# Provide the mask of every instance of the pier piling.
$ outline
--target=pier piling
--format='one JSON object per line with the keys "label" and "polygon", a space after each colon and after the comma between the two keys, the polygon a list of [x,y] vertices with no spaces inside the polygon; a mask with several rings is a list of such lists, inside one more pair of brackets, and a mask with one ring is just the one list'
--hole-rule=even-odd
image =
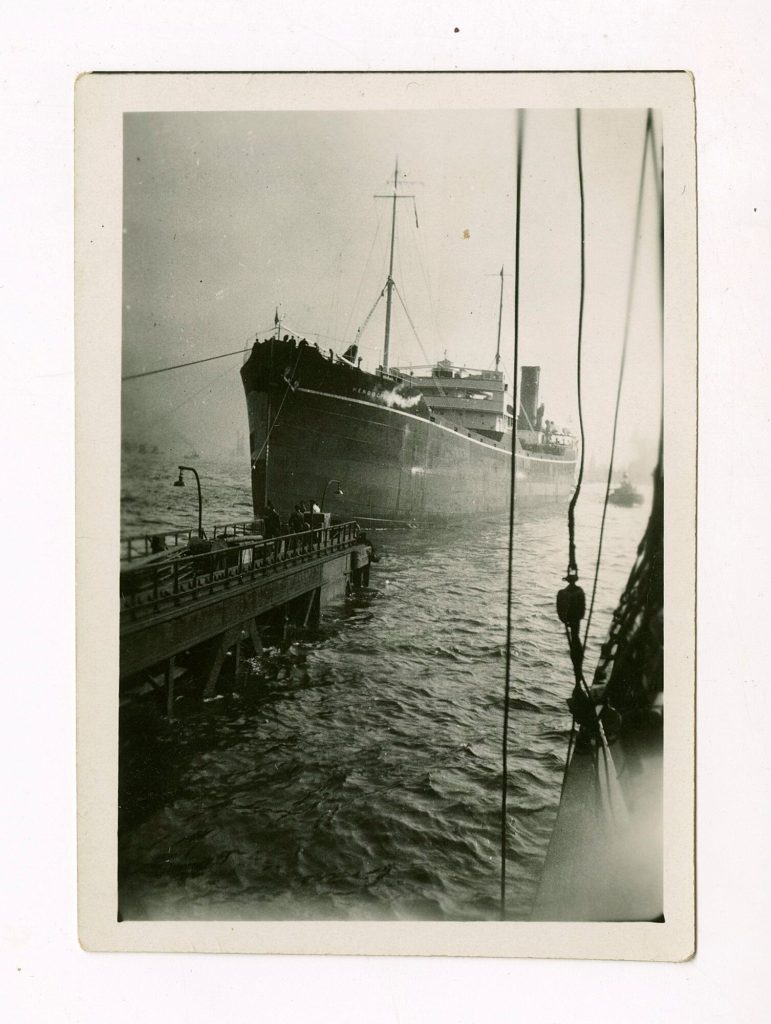
{"label": "pier piling", "polygon": [[231,651],[237,679],[247,643],[257,657],[263,651],[261,629],[279,625],[286,641],[293,629],[317,626],[325,605],[341,601],[362,578],[362,570],[368,566],[368,554],[356,523],[348,523],[267,540],[245,536],[234,538],[222,549],[190,552],[188,548],[132,560],[121,574],[120,678],[122,688],[128,689],[148,672],[164,677],[167,716],[174,718],[175,676],[180,659],[205,699],[215,696],[226,658]]}

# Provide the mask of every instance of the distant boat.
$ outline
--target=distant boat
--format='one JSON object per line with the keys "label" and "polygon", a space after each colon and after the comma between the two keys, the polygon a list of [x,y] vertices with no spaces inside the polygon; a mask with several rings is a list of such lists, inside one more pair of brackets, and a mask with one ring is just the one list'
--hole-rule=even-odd
{"label": "distant boat", "polygon": [[621,481],[614,491],[612,491],[608,498],[609,502],[618,505],[630,507],[642,504],[644,500],[643,495],[637,490],[629,479],[626,473],[624,473]]}

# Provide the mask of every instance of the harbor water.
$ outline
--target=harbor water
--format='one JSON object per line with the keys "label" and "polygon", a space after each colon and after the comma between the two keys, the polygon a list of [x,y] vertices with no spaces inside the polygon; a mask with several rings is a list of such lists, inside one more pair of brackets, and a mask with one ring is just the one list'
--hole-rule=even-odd
{"label": "harbor water", "polygon": [[[326,614],[318,630],[298,637],[287,650],[269,649],[239,681],[236,691],[204,704],[180,695],[177,720],[169,722],[151,701],[127,701],[121,708],[119,895],[122,919],[370,919],[484,920],[498,918],[501,762],[506,623],[507,521],[494,517],[446,527],[370,532],[378,557],[367,594]],[[570,723],[565,702],[573,686],[565,636],[554,609],[567,561],[566,508],[545,506],[518,510],[515,529],[512,676],[509,761],[508,916],[528,919],[557,809]],[[161,455],[124,455],[121,512],[124,537],[196,524],[196,488],[175,489],[176,462]],[[590,672],[648,520],[650,489],[644,489],[646,502],[638,508],[609,506],[598,595],[586,657]],[[243,458],[211,462],[199,458],[205,525],[251,519],[248,467]],[[577,551],[582,585],[591,590],[604,487],[595,483],[584,487],[577,509]]]}

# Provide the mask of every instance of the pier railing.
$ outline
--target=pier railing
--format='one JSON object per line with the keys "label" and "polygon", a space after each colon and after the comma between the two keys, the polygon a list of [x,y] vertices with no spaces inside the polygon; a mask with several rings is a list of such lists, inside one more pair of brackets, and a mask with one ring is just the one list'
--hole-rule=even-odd
{"label": "pier railing", "polygon": [[246,585],[259,579],[282,573],[296,565],[325,556],[355,545],[360,532],[358,523],[351,522],[327,527],[318,527],[274,538],[242,542],[232,535],[228,544],[223,533],[217,538],[221,544],[202,553],[186,554],[171,552],[167,558],[125,569],[120,573],[121,617],[125,620],[134,621],[196,602],[215,592]]}
{"label": "pier railing", "polygon": [[[148,534],[122,538],[120,544],[120,562],[127,562],[188,544],[193,536],[197,536],[197,531],[194,527],[172,530],[158,530]],[[263,532],[263,520],[257,519],[243,522],[220,524],[213,526],[212,538],[220,538],[244,536]]]}

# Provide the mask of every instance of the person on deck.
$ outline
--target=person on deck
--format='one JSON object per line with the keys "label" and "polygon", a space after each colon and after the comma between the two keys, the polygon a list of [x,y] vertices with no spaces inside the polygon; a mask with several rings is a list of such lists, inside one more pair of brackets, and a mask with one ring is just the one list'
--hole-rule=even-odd
{"label": "person on deck", "polygon": [[266,539],[278,536],[280,533],[280,516],[278,512],[275,508],[271,500],[268,500],[263,514],[264,524],[264,535]]}
{"label": "person on deck", "polygon": [[364,587],[368,587],[370,578],[370,565],[380,560],[375,551],[374,546],[367,536],[366,532],[360,532],[356,542],[365,546],[368,558],[367,564],[363,567],[361,575],[361,581],[360,585]]}
{"label": "person on deck", "polygon": [[[290,533],[295,534],[304,533],[307,529],[305,519],[300,505],[296,504],[289,518],[288,524]],[[291,550],[293,554],[297,549],[302,540],[295,535],[291,541]]]}
{"label": "person on deck", "polygon": [[303,532],[306,528],[305,521],[300,504],[296,504],[289,518],[289,526],[290,532],[295,533]]}

